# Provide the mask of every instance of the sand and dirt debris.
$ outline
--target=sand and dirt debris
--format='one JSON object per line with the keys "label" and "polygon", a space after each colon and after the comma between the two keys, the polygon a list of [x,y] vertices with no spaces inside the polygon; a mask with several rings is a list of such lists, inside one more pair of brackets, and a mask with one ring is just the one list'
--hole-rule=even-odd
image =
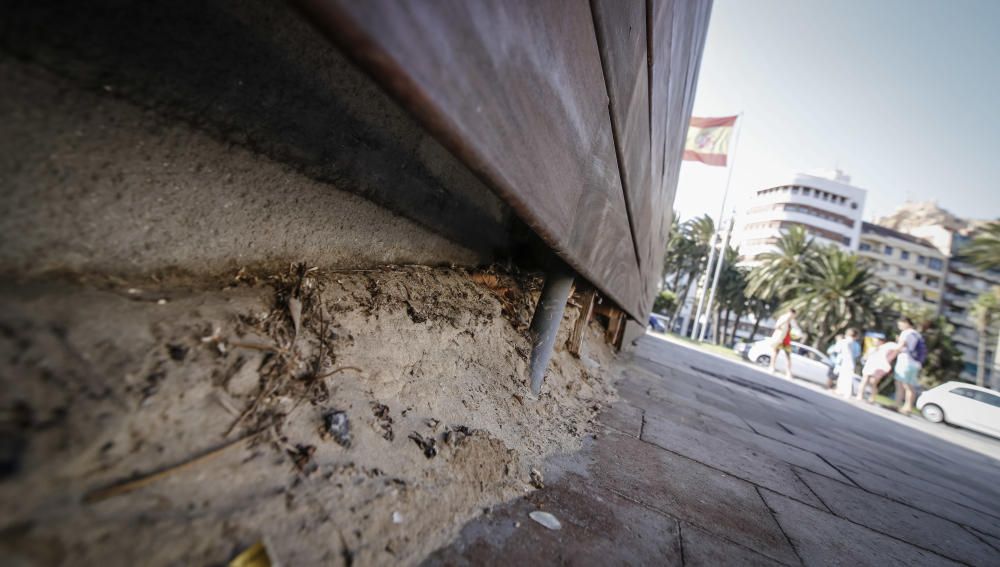
{"label": "sand and dirt debris", "polygon": [[220,564],[262,539],[284,564],[413,564],[450,539],[464,522],[496,504],[533,489],[531,471],[550,455],[578,450],[599,408],[613,398],[612,355],[596,326],[587,333],[587,358],[600,365],[584,365],[561,348],[578,311],[569,309],[540,400],[525,399],[529,342],[525,335],[539,279],[498,269],[474,270],[411,266],[332,272],[299,265],[273,274],[246,269],[216,285],[136,281],[96,284],[59,280],[0,284],[0,408],[3,412],[0,476],[0,552],[32,564]]}

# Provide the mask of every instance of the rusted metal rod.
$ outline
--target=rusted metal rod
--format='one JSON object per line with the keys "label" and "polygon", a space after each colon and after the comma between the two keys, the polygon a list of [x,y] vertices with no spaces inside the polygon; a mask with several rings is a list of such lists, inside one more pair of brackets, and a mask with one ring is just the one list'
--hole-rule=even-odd
{"label": "rusted metal rod", "polygon": [[554,260],[546,274],[545,283],[540,298],[534,312],[530,327],[530,334],[532,341],[532,350],[530,359],[531,393],[536,396],[539,394],[549,362],[551,358],[560,324],[570,293],[574,278],[574,272],[560,261]]}

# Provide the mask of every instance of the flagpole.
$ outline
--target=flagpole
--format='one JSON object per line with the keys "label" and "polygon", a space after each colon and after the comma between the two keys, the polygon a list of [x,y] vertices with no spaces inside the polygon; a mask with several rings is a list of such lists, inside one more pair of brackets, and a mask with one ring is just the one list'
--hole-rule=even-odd
{"label": "flagpole", "polygon": [[[699,282],[696,282],[696,292],[701,291],[698,294],[698,302],[690,338],[697,341],[699,336],[699,323],[705,299],[705,295],[706,289],[703,289]],[[717,241],[717,232],[713,227],[713,232],[710,241],[710,254],[706,266],[705,283],[707,287],[714,261]]]}
{"label": "flagpole", "polygon": [[[729,244],[735,221],[735,210],[731,213],[729,226],[721,246],[717,262],[709,295],[708,303],[705,310],[705,316],[707,321],[711,321],[713,309],[712,309],[719,280],[723,265],[726,250]],[[697,340],[704,341],[707,328],[707,324],[702,326],[701,333]]]}
{"label": "flagpole", "polygon": [[[697,341],[703,341],[707,327],[708,320],[712,311],[716,290],[725,255],[725,250],[728,245],[730,235],[732,231],[732,226],[735,222],[735,211],[722,248],[719,252],[716,266],[711,266],[712,256],[710,254],[709,271],[706,275],[706,284],[710,277],[712,282],[708,303],[705,307],[706,324],[701,325],[700,333],[693,333],[692,338]],[[733,138],[733,144],[728,166],[727,179],[723,199],[720,209],[718,225],[721,229],[726,204],[731,184],[733,172],[735,168],[737,149],[742,127],[743,111],[737,115],[736,126]],[[699,330],[698,323],[698,318],[695,322],[695,331]],[[699,301],[699,320],[701,315],[701,306]],[[714,246],[712,252],[714,253]]]}

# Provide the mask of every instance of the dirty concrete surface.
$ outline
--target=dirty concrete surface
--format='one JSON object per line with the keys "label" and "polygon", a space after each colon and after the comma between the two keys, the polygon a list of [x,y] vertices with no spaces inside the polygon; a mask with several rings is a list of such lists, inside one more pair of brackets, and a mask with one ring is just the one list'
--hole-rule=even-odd
{"label": "dirty concrete surface", "polygon": [[[604,429],[578,453],[549,459],[545,468],[546,486],[470,522],[455,541],[431,555],[425,565],[575,564],[730,565],[999,565],[1000,553],[1000,440],[979,435],[983,451],[972,451],[899,420],[753,368],[646,335],[642,337],[617,386],[621,399],[598,417]],[[550,530],[528,518],[529,512],[544,509],[560,520],[561,530]]]}

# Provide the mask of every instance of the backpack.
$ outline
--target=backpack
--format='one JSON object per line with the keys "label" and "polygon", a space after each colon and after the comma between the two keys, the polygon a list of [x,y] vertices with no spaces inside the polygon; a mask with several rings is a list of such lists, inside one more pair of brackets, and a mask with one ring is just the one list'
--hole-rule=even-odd
{"label": "backpack", "polygon": [[927,344],[921,334],[914,348],[910,354],[913,359],[920,364],[923,365],[926,360],[928,353]]}

